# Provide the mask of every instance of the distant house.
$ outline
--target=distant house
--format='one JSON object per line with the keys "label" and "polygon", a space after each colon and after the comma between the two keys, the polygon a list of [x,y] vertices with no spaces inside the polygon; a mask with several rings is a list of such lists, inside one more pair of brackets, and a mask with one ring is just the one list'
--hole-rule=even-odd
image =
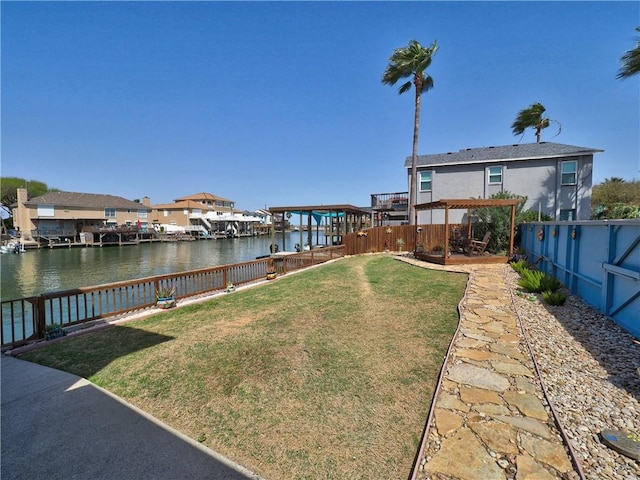
{"label": "distant house", "polygon": [[[506,191],[528,198],[524,209],[532,209],[548,215],[555,220],[586,220],[590,219],[593,155],[604,150],[547,142],[465,149],[461,151],[419,156],[417,164],[417,204],[446,199],[488,198],[499,192]],[[418,212],[418,223],[443,223],[444,212],[440,210],[426,210]],[[449,222],[461,222],[465,211],[455,211]],[[410,178],[411,166],[411,156],[404,161]]]}
{"label": "distant house", "polygon": [[393,225],[401,225],[408,224],[408,192],[397,192],[393,193],[385,193],[371,194],[371,200],[372,222],[374,226]]}
{"label": "distant house", "polygon": [[98,232],[102,230],[114,230],[118,227],[123,230],[129,228],[137,231],[146,229],[151,208],[142,204],[116,196],[100,194],[68,192],[53,192],[29,199],[27,190],[20,187],[17,191],[17,201],[12,207],[14,226],[19,230],[24,241],[47,242],[65,240],[74,242],[80,241],[79,234]]}
{"label": "distant house", "polygon": [[252,228],[265,222],[264,216],[251,212],[235,210],[235,203],[231,200],[208,193],[203,192],[175,199],[173,203],[151,205],[152,211],[150,220],[156,230],[168,232],[184,233],[197,236],[222,235],[232,236],[253,234],[257,232]]}

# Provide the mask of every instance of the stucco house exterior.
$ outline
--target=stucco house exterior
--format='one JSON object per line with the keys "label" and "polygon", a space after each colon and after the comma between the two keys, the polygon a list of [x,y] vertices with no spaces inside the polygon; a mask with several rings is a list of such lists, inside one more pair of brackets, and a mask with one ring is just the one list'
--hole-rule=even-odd
{"label": "stucco house exterior", "polygon": [[264,216],[255,213],[236,210],[234,201],[209,193],[203,192],[175,199],[173,203],[151,205],[152,211],[150,221],[157,231],[184,233],[201,236],[220,235],[236,236],[242,234],[254,234],[254,226],[262,224],[266,221]]}
{"label": "stucco house exterior", "polygon": [[[555,220],[586,220],[590,219],[593,155],[604,151],[598,149],[547,142],[471,148],[453,152],[418,156],[417,169],[417,205],[444,199],[490,198],[494,194],[504,191],[528,197],[524,209],[532,209],[548,215]],[[418,213],[417,223],[444,223],[444,212],[440,210],[425,210]],[[450,223],[466,221],[466,211],[451,211]],[[411,170],[411,156],[405,162],[409,182]]]}
{"label": "stucco house exterior", "polygon": [[69,192],[53,192],[29,199],[27,189],[20,187],[17,191],[17,201],[12,207],[14,226],[20,233],[23,242],[47,242],[64,240],[83,243],[90,242],[88,238],[80,239],[80,234],[97,233],[110,230],[128,230],[143,231],[147,228],[149,215],[151,208],[142,204],[116,196],[100,194]]}

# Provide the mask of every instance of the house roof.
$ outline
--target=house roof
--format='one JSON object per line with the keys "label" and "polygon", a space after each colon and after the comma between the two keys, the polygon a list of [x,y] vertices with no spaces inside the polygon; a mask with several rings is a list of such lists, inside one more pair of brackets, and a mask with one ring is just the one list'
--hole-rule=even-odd
{"label": "house roof", "polygon": [[[584,155],[591,155],[602,152],[605,150],[547,142],[518,144],[463,149],[457,152],[451,152],[417,156],[417,166],[455,165],[494,162],[503,162],[530,159],[540,159]],[[405,167],[411,168],[411,156],[405,160]]]}
{"label": "house roof", "polygon": [[191,195],[179,198],[174,200],[176,202],[188,200],[200,201],[205,200],[213,201],[220,200],[228,202],[232,202],[234,201],[218,196],[206,192],[202,192]]}
{"label": "house roof", "polygon": [[204,204],[198,201],[193,200],[177,199],[174,203],[162,204],[158,204],[151,206],[156,210],[171,210],[194,209],[206,210],[225,209],[231,209],[231,207],[217,207]]}
{"label": "house roof", "polygon": [[43,205],[49,205],[70,207],[93,208],[110,208],[134,210],[144,210],[151,211],[151,208],[142,204],[120,197],[111,195],[73,192],[51,192],[40,196],[32,198],[24,204],[28,206]]}

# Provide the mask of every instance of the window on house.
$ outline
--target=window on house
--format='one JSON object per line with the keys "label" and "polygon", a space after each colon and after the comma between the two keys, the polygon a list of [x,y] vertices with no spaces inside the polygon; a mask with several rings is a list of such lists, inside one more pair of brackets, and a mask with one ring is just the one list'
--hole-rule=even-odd
{"label": "window on house", "polygon": [[572,221],[576,219],[576,213],[575,209],[561,209],[560,212],[559,220],[562,221]]}
{"label": "window on house", "polygon": [[575,185],[577,182],[577,161],[563,161],[561,167],[561,185]]}
{"label": "window on house", "polygon": [[112,218],[116,217],[116,209],[114,208],[105,208],[104,213],[106,218]]}
{"label": "window on house", "polygon": [[46,205],[42,204],[44,205],[38,205],[37,210],[37,215],[40,217],[51,217],[55,216],[55,210],[54,205]]}
{"label": "window on house", "polygon": [[432,172],[430,171],[423,171],[419,173],[420,179],[420,191],[431,191],[432,189]]}
{"label": "window on house", "polygon": [[503,171],[502,166],[493,166],[488,168],[487,172],[488,180],[488,184],[492,184],[497,185],[502,184],[502,179]]}
{"label": "window on house", "polygon": [[148,214],[147,210],[138,210],[137,213],[137,217],[140,218],[147,218]]}

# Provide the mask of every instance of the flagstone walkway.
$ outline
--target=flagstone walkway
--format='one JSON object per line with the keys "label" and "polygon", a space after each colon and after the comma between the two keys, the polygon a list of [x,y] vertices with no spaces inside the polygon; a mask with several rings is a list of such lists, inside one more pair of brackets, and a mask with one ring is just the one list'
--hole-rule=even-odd
{"label": "flagstone walkway", "polygon": [[[502,480],[511,478],[544,480],[557,478],[577,479],[581,476],[572,463],[570,453],[555,422],[551,409],[544,398],[543,389],[514,312],[509,290],[504,281],[503,274],[504,265],[440,267],[445,270],[471,273],[465,298],[461,301],[460,325],[451,347],[427,426],[427,432],[413,478],[423,480],[429,479]],[[405,257],[400,259],[424,268],[426,263]]]}

